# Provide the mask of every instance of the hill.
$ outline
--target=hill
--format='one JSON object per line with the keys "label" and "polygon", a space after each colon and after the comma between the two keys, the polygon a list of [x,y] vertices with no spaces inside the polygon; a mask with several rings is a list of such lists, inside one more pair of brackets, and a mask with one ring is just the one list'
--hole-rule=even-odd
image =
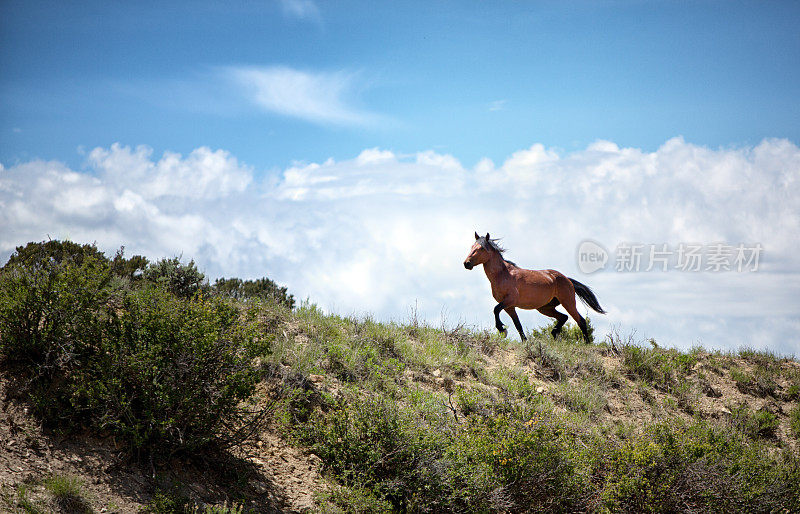
{"label": "hill", "polygon": [[[96,255],[90,258],[18,259],[0,270],[0,471],[2,509],[12,512],[261,512],[303,511],[342,512],[415,511],[764,512],[800,511],[800,362],[747,348],[733,354],[696,348],[686,353],[611,333],[590,345],[582,344],[575,326],[553,341],[547,327],[531,332],[528,346],[481,329],[431,327],[413,318],[404,323],[379,323],[367,317],[327,315],[309,303],[294,307],[287,294],[230,294],[230,286],[177,289],[157,277],[189,275],[192,267],[178,263],[160,275],[139,260],[143,278]],[[39,298],[46,314],[25,334],[12,330],[34,308],[29,299]]]}

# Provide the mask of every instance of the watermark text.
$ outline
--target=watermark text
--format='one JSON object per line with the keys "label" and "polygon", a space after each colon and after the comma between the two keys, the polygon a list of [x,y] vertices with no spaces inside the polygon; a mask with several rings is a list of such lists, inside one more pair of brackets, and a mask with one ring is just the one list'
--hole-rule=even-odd
{"label": "watermark text", "polygon": [[764,249],[762,243],[743,243],[729,244],[721,242],[709,243],[693,243],[681,242],[676,244],[660,243],[639,243],[627,242],[619,243],[611,254],[602,244],[592,240],[585,240],[579,244],[576,254],[578,267],[584,273],[591,273],[608,268],[618,272],[665,272],[670,271],[693,272],[734,272],[741,273],[758,271]]}

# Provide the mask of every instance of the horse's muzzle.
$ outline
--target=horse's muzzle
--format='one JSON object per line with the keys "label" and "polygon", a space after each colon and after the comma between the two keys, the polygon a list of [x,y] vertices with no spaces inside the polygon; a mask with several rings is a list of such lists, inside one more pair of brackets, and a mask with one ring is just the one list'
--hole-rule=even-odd
{"label": "horse's muzzle", "polygon": [[467,270],[471,270],[473,267],[473,265],[472,264],[468,262],[464,262],[464,266]]}

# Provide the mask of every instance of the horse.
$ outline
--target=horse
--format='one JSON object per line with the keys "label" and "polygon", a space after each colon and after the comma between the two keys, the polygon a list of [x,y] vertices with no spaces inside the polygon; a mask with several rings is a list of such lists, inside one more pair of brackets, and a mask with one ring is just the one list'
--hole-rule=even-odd
{"label": "horse", "polygon": [[507,334],[506,328],[500,321],[500,311],[504,310],[511,318],[523,342],[527,340],[515,309],[535,309],[545,315],[556,319],[557,323],[551,334],[555,339],[568,319],[567,315],[555,309],[560,303],[577,323],[581,330],[586,343],[590,342],[586,321],[576,309],[575,294],[589,307],[598,313],[605,314],[596,297],[589,287],[552,269],[542,270],[530,270],[521,268],[502,257],[505,250],[499,246],[496,239],[491,239],[489,233],[484,236],[480,236],[475,232],[475,242],[463,264],[468,271],[481,264],[491,285],[492,295],[498,303],[494,309],[496,328],[503,335]]}

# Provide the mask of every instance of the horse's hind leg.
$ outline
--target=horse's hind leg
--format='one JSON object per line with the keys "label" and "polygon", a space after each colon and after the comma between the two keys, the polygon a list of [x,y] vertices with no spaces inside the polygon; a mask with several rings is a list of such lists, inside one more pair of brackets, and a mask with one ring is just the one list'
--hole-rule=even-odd
{"label": "horse's hind leg", "polygon": [[569,314],[577,323],[582,332],[586,344],[591,342],[589,337],[587,324],[584,318],[580,314],[576,306],[574,293],[573,291],[572,295],[568,295],[565,299],[567,301],[560,301]]}
{"label": "horse's hind leg", "polygon": [[559,334],[563,326],[568,319],[567,315],[557,311],[555,307],[561,303],[555,297],[551,302],[536,310],[545,315],[556,319],[556,325],[551,332],[552,337],[555,339]]}

